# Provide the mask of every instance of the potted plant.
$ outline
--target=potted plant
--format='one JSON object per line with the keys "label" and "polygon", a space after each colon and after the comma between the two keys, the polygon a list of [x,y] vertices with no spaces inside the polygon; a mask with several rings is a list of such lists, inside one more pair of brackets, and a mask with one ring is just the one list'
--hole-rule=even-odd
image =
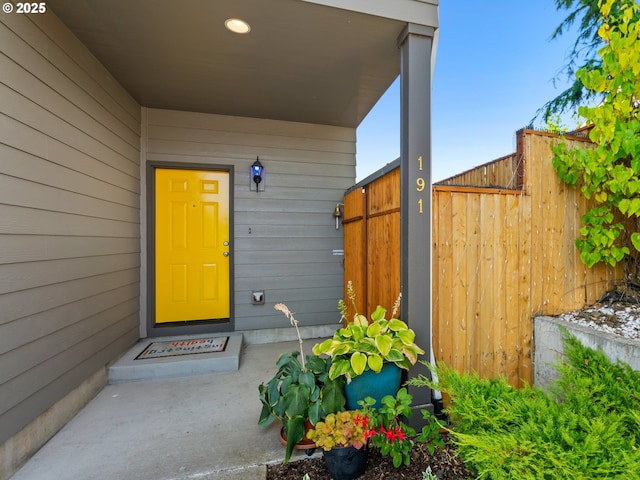
{"label": "potted plant", "polygon": [[347,410],[328,415],[324,420],[317,423],[314,428],[309,431],[308,436],[319,447],[323,448],[323,456],[325,464],[334,480],[352,480],[363,474],[366,467],[366,444],[368,436],[374,434],[369,428],[369,419],[359,410]]}
{"label": "potted plant", "polygon": [[[419,355],[426,352],[415,344],[415,332],[404,322],[396,317],[400,304],[401,294],[393,305],[391,319],[385,319],[386,309],[379,305],[372,313],[369,321],[364,315],[358,314],[355,302],[355,294],[350,280],[346,291],[355,311],[353,319],[335,333],[333,337],[315,345],[312,352],[317,355],[326,354],[332,359],[328,377],[333,380],[342,377],[346,379],[345,391],[348,409],[357,409],[359,401],[370,396],[378,401],[386,395],[395,395],[400,387],[401,377],[401,370],[409,370],[417,361]],[[340,299],[339,308],[344,320],[348,311],[345,302]]]}
{"label": "potted plant", "polygon": [[277,304],[274,308],[284,313],[296,329],[300,346],[300,352],[284,353],[280,355],[276,365],[278,369],[275,375],[266,383],[261,383],[258,388],[262,409],[258,423],[261,428],[266,428],[276,419],[281,420],[283,425],[282,431],[286,440],[285,462],[289,460],[294,448],[305,437],[305,425],[314,425],[328,414],[343,410],[345,404],[344,387],[344,380],[340,378],[330,379],[329,374],[332,359],[315,355],[305,356],[302,350],[302,341],[297,322],[285,304]]}
{"label": "potted plant", "polygon": [[[411,404],[413,398],[403,386],[395,397],[390,395],[384,397],[379,408],[373,408],[375,400],[370,397],[361,402],[363,415],[368,418],[369,428],[367,435],[372,445],[380,449],[382,455],[391,457],[394,467],[398,468],[401,464],[410,465],[410,452],[413,447],[416,431],[402,420],[407,419],[412,415]],[[424,428],[419,439],[423,441],[427,440],[431,441],[436,439],[433,435],[433,425],[437,427],[437,423],[429,421]],[[427,411],[423,409],[423,414],[430,415]]]}

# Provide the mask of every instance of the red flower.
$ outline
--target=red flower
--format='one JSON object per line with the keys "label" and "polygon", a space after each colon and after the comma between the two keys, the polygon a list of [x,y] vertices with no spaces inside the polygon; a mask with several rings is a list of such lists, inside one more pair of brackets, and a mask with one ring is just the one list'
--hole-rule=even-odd
{"label": "red flower", "polygon": [[368,417],[363,415],[355,415],[353,419],[354,423],[356,426],[361,425],[365,429],[368,425]]}
{"label": "red flower", "polygon": [[386,434],[386,438],[392,442],[393,442],[396,440],[397,436],[396,432],[392,430],[389,430],[385,432]]}

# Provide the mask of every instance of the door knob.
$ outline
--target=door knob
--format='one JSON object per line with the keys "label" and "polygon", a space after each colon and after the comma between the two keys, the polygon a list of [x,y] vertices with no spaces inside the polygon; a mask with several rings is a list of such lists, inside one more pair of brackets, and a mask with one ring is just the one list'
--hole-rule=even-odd
{"label": "door knob", "polygon": [[230,256],[229,255],[229,253],[230,252],[227,251],[223,252],[223,255],[226,257]]}
{"label": "door knob", "polygon": [[229,246],[229,242],[228,241],[224,241],[223,244],[223,246]]}

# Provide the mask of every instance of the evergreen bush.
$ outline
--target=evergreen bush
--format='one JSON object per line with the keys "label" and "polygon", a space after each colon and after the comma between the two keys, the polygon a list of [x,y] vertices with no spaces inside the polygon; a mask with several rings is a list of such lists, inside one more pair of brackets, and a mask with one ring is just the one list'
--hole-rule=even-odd
{"label": "evergreen bush", "polygon": [[482,379],[476,375],[459,373],[441,363],[435,368],[439,382],[436,386],[424,376],[413,379],[410,383],[416,386],[429,385],[448,394],[451,400],[446,410],[452,423],[451,433],[467,466],[478,474],[478,478],[494,480],[513,479],[524,480],[531,479],[578,480],[601,479],[640,479],[640,373],[626,364],[610,362],[602,351],[595,351],[584,346],[565,330],[562,335],[566,355],[555,367],[560,375],[547,392],[530,386],[519,389],[510,386],[504,378]]}

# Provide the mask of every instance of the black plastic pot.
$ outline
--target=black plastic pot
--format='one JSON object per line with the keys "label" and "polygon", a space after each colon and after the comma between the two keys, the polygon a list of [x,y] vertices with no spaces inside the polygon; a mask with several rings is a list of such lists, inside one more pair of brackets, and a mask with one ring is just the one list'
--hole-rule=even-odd
{"label": "black plastic pot", "polygon": [[323,455],[324,461],[333,479],[334,480],[354,480],[365,472],[366,464],[367,451],[366,447],[358,449],[352,446],[335,447],[328,451],[324,451]]}

